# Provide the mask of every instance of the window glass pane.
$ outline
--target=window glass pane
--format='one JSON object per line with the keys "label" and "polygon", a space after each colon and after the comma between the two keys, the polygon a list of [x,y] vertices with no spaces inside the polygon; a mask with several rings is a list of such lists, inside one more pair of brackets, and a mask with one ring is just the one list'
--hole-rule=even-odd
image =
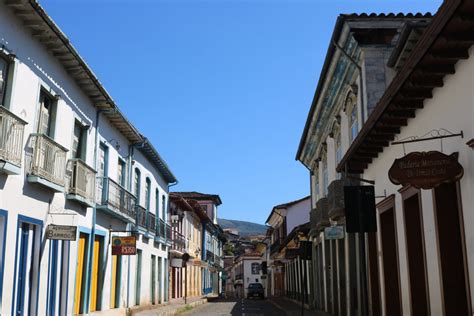
{"label": "window glass pane", "polygon": [[0,58],[0,104],[4,105],[4,96],[6,88],[7,74],[8,64],[6,60],[2,58]]}

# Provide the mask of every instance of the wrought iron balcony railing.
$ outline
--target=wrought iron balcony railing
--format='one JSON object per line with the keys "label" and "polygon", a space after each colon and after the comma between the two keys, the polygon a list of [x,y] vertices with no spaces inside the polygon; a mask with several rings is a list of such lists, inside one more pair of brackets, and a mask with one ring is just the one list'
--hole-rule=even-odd
{"label": "wrought iron balcony railing", "polygon": [[147,227],[147,210],[143,207],[139,205],[136,205],[136,222],[138,226],[144,228],[146,231]]}
{"label": "wrought iron balcony railing", "polygon": [[155,214],[148,212],[148,216],[147,225],[148,230],[154,234],[156,234],[157,230],[156,218]]}
{"label": "wrought iron balcony railing", "polygon": [[31,163],[29,171],[29,175],[37,176],[53,183],[59,186],[65,186],[66,170],[66,156],[68,150],[46,135],[42,134],[31,134],[30,141],[30,146],[32,149]]}
{"label": "wrought iron balcony railing", "polygon": [[23,151],[23,147],[24,127],[26,124],[26,122],[6,109],[6,108],[0,105],[0,160],[8,162],[21,168],[21,160]]}
{"label": "wrought iron balcony railing", "polygon": [[215,256],[213,252],[209,250],[206,250],[206,261],[208,261],[210,263],[214,263],[215,261]]}
{"label": "wrought iron balcony railing", "polygon": [[171,244],[172,249],[182,252],[184,252],[186,249],[186,240],[184,236],[182,234],[175,230],[172,230],[171,233]]}
{"label": "wrought iron balcony railing", "polygon": [[135,204],[136,200],[133,194],[129,192],[119,184],[109,178],[105,177],[99,177],[97,180],[97,191],[96,195],[97,205],[108,210],[112,213],[117,215],[122,218],[125,218],[131,222],[135,222],[136,217],[136,213]]}
{"label": "wrought iron balcony railing", "polygon": [[68,194],[77,195],[83,198],[87,203],[93,204],[95,200],[95,185],[96,173],[94,169],[93,169],[80,159],[69,159],[67,169],[70,176],[69,184],[67,190]]}
{"label": "wrought iron balcony railing", "polygon": [[270,249],[270,254],[274,254],[274,253],[279,251],[280,249],[281,243],[281,239],[277,239],[276,241],[275,239],[275,242],[271,244]]}

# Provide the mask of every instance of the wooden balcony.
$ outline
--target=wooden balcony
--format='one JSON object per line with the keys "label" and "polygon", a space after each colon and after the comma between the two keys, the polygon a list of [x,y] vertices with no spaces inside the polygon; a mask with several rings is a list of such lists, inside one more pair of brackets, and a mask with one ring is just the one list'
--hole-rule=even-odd
{"label": "wooden balcony", "polygon": [[28,123],[15,115],[2,106],[0,106],[0,172],[8,174],[20,174],[21,170],[21,164],[23,149],[24,126]]}
{"label": "wooden balcony", "polygon": [[179,252],[182,253],[186,252],[186,240],[184,236],[182,234],[175,230],[172,230],[171,233],[171,249]]}
{"label": "wooden balcony", "polygon": [[97,208],[106,212],[126,222],[135,223],[136,217],[136,210],[135,206],[136,200],[133,194],[114,181],[109,178],[99,177],[96,183],[97,184],[96,199]]}
{"label": "wooden balcony", "polygon": [[31,154],[27,180],[32,183],[37,183],[59,192],[64,192],[66,173],[66,157],[68,150],[46,135],[42,134],[30,134],[29,147]]}
{"label": "wooden balcony", "polygon": [[95,199],[96,173],[94,169],[93,169],[80,159],[70,159],[68,162],[67,169],[69,176],[69,181],[67,189],[67,193],[66,197],[67,199],[76,201],[80,203],[89,207],[93,207],[95,204]]}

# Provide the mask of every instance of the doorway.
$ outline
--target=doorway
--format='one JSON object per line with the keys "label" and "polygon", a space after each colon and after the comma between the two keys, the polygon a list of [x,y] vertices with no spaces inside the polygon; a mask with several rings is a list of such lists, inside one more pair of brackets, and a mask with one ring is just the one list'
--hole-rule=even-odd
{"label": "doorway", "polygon": [[85,279],[87,267],[87,259],[88,249],[89,235],[85,233],[80,233],[79,237],[76,268],[76,280],[74,302],[74,314],[80,314],[85,312],[84,304],[85,292]]}
{"label": "doorway", "polygon": [[39,256],[41,236],[41,224],[36,224],[37,220],[33,223],[19,219],[17,241],[17,249],[15,271],[14,299],[17,301],[12,304],[15,315],[32,315],[36,314],[39,277]]}
{"label": "doorway", "polygon": [[403,201],[404,223],[405,228],[409,281],[411,305],[411,309],[412,315],[429,315],[429,297],[426,270],[426,266],[422,215],[421,204],[419,191],[411,188],[402,192]]}
{"label": "doorway", "polygon": [[442,292],[444,303],[444,311],[445,315],[467,315],[471,313],[470,298],[466,265],[462,211],[460,205],[460,191],[457,183],[445,183],[434,189],[435,215],[436,220],[442,287]]}
{"label": "doorway", "polygon": [[380,227],[383,269],[385,296],[385,315],[390,316],[397,316],[401,315],[400,283],[399,278],[399,268],[397,240],[394,201],[393,196],[384,204],[383,208],[379,208],[380,216]]}

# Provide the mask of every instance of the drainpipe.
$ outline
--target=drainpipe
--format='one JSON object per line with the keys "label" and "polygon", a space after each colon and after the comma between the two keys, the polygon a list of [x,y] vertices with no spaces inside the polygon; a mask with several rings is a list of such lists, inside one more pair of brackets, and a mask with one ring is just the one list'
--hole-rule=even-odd
{"label": "drainpipe", "polygon": [[[90,304],[90,297],[91,293],[90,289],[91,283],[92,263],[93,259],[93,248],[95,237],[95,233],[96,215],[97,209],[95,204],[92,210],[92,221],[90,238],[89,243],[89,251],[87,268],[86,289],[87,289],[86,296],[86,303],[85,310],[89,312]],[[95,126],[94,149],[94,153],[93,166],[94,170],[97,170],[98,161],[99,129],[100,113],[116,113],[118,109],[114,108],[111,110],[96,110]]]}
{"label": "drainpipe", "polygon": [[[136,143],[129,145],[128,150],[129,151],[127,164],[128,166],[128,175],[127,180],[126,187],[129,192],[132,192],[133,174],[133,166],[132,166],[134,158],[134,149],[143,146],[143,140],[142,142]],[[132,257],[128,256],[127,265],[127,286],[126,305],[127,311],[130,305],[130,288],[131,284],[130,280],[131,272],[131,258]],[[131,223],[127,223],[126,230],[131,231],[133,227]]]}

